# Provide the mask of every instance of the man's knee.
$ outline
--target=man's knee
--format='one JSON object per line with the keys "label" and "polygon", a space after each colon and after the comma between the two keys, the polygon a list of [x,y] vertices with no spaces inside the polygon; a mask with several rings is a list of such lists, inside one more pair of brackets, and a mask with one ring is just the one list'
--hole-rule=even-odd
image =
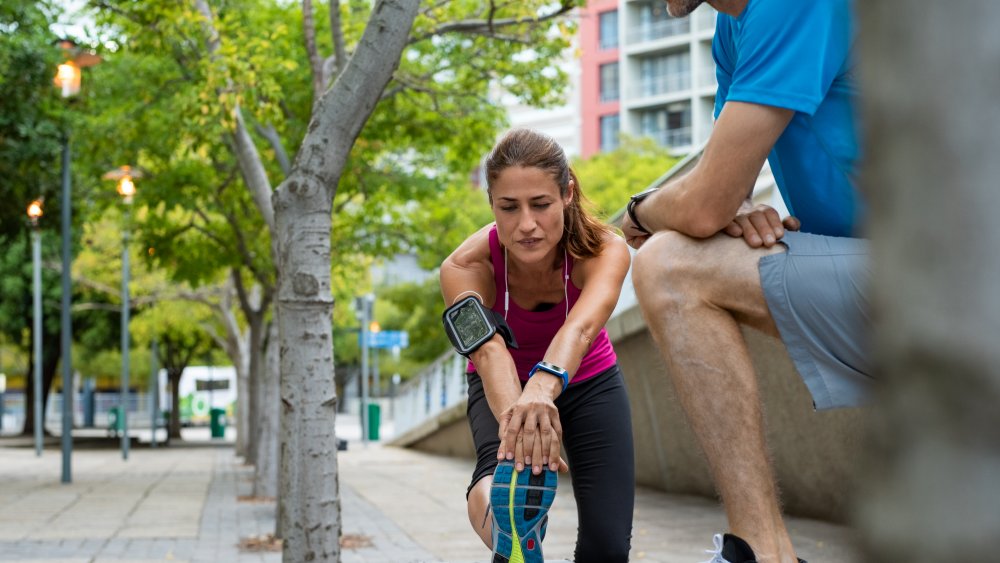
{"label": "man's knee", "polygon": [[704,263],[699,263],[700,247],[706,243],[674,231],[658,232],[644,243],[634,258],[632,271],[633,283],[639,301],[644,307],[669,298],[674,299],[683,298],[699,287],[698,280],[705,275]]}
{"label": "man's knee", "polygon": [[750,298],[755,306],[762,301],[758,263],[762,256],[785,251],[784,245],[779,244],[769,248],[751,248],[741,239],[720,234],[708,239],[695,239],[676,232],[662,232],[651,237],[641,248],[634,259],[632,275],[636,294],[643,309],[659,310],[664,307],[682,307],[693,304],[708,303],[731,310],[749,312],[746,300]]}

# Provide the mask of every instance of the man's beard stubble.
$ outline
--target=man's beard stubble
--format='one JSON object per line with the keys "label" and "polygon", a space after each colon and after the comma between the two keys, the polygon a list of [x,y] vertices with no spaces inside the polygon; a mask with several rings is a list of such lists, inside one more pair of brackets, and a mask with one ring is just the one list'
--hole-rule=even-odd
{"label": "man's beard stubble", "polygon": [[702,4],[706,0],[666,0],[668,13],[673,17],[677,18],[686,16],[693,12],[696,8]]}

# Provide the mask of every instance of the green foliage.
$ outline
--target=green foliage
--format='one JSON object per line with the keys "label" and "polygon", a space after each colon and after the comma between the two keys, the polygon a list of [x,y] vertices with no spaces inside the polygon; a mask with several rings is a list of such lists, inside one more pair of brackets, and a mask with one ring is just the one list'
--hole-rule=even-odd
{"label": "green foliage", "polygon": [[[382,329],[395,330],[404,330],[409,333],[410,345],[404,358],[418,369],[435,359],[451,346],[442,328],[441,317],[444,306],[437,276],[433,276],[423,283],[408,283],[386,288],[380,291],[379,296],[385,302],[380,304],[378,315]],[[399,369],[400,373],[413,372],[414,370]]]}
{"label": "green foliage", "polygon": [[633,138],[623,137],[621,145],[615,150],[596,154],[588,159],[575,161],[572,165],[580,181],[583,192],[594,205],[597,216],[606,220],[624,208],[629,196],[644,189],[670,169],[679,160],[667,150],[648,137]]}
{"label": "green foliage", "polygon": [[[245,279],[272,289],[276,280],[268,231],[249,194],[235,156],[233,144],[234,110],[240,108],[273,187],[284,178],[276,149],[260,132],[272,127],[289,157],[294,157],[305,134],[314,104],[300,3],[269,0],[209,0],[218,36],[207,37],[205,23],[191,3],[160,0],[104,0],[93,3],[98,41],[92,42],[106,60],[87,72],[87,112],[77,112],[74,128],[74,192],[79,195],[79,221],[99,222],[109,207],[120,205],[111,182],[99,180],[102,173],[126,163],[142,169],[146,176],[138,180],[132,226],[137,260],[164,272],[157,283],[196,288],[215,283],[235,267]],[[350,299],[368,290],[367,268],[373,259],[405,252],[418,254],[424,267],[433,268],[468,234],[492,219],[482,192],[469,188],[469,175],[505,124],[503,110],[493,101],[498,84],[525,102],[545,106],[561,99],[567,77],[551,64],[568,46],[576,25],[565,18],[538,25],[528,23],[471,33],[437,30],[458,20],[483,20],[491,7],[475,0],[426,3],[394,78],[356,142],[336,192],[331,237],[335,327],[356,325]],[[369,0],[341,2],[344,37],[349,56],[359,39],[372,9]],[[495,5],[495,20],[535,17],[556,9],[552,3],[533,0]],[[322,57],[333,52],[325,4],[315,3],[316,40]],[[103,279],[116,260],[99,252],[79,264],[80,275]],[[436,289],[418,292],[426,298],[427,327],[438,340],[440,298]],[[334,335],[338,363],[356,358],[356,334],[340,331]],[[92,337],[109,342],[114,333],[112,323],[94,322]],[[415,347],[402,360],[412,362],[438,355]],[[155,314],[138,310],[134,330]],[[138,294],[153,293],[141,283],[135,286]]]}
{"label": "green foliage", "polygon": [[0,208],[0,238],[13,236],[24,228],[26,207],[30,201],[40,195],[48,196],[47,215],[42,218],[42,225],[58,224],[58,206],[54,205],[59,185],[59,152],[62,121],[62,107],[52,82],[60,56],[59,49],[54,45],[56,38],[48,29],[58,13],[52,2],[33,0],[5,0],[0,6],[0,179],[0,197],[4,203]]}

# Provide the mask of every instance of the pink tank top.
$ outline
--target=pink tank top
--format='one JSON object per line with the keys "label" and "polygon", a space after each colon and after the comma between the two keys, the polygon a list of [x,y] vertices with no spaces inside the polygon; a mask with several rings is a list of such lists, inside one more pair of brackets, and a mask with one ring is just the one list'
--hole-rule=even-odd
{"label": "pink tank top", "polygon": [[[520,308],[511,298],[506,320],[514,335],[519,347],[515,349],[509,349],[515,363],[519,378],[526,382],[530,370],[542,359],[552,340],[565,321],[566,305],[561,301],[548,310],[537,312]],[[593,377],[615,365],[618,360],[608,337],[606,329],[602,328],[585,356],[572,380],[575,383]],[[488,234],[496,288],[496,299],[492,309],[504,315],[504,294],[506,287],[506,276],[503,250],[500,245],[495,224]],[[581,291],[569,280],[567,291],[570,310],[580,297]],[[571,274],[574,263],[573,258],[569,256],[568,270]],[[475,371],[475,365],[470,361],[466,370],[470,373]]]}

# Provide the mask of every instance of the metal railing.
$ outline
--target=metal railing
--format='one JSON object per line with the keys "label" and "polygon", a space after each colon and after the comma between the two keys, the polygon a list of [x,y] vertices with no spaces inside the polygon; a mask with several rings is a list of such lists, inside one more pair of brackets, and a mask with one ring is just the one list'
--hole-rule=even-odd
{"label": "metal railing", "polygon": [[[149,394],[144,392],[130,392],[127,398],[129,428],[150,428],[151,418]],[[24,394],[19,392],[7,392],[4,397],[4,419],[3,432],[10,433],[18,431],[24,424],[25,409]],[[119,393],[95,392],[93,396],[93,421],[96,428],[107,427],[110,409],[118,406],[120,402]],[[61,428],[62,412],[62,393],[57,392],[49,394],[43,425],[48,428]],[[84,393],[75,393],[73,401],[73,423],[75,427],[85,427]],[[165,403],[161,405],[160,410],[166,409]],[[156,422],[161,425],[162,420]]]}
{"label": "metal railing", "polygon": [[682,128],[643,132],[643,135],[651,137],[663,146],[674,147],[690,145],[692,141],[692,131],[691,127],[682,127]]}
{"label": "metal railing", "polygon": [[690,89],[691,85],[691,76],[690,72],[679,72],[658,76],[653,76],[643,77],[634,85],[632,94],[635,98],[647,97],[685,91]]}
{"label": "metal railing", "polygon": [[439,358],[399,388],[393,401],[395,433],[399,435],[411,429],[440,412],[455,405],[467,398],[467,383],[466,374],[467,360],[451,350]]}
{"label": "metal railing", "polygon": [[630,43],[637,43],[657,40],[685,34],[690,31],[690,21],[686,18],[676,19],[663,20],[645,24],[632,28],[629,32],[628,37]]}

